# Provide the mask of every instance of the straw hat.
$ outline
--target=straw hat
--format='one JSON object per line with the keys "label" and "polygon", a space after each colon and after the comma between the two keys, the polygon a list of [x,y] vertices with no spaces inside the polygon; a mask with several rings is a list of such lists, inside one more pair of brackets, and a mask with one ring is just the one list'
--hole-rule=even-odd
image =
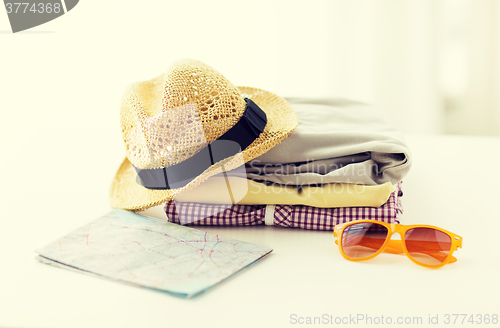
{"label": "straw hat", "polygon": [[121,107],[121,127],[127,155],[113,179],[110,191],[110,204],[115,208],[140,211],[166,202],[182,191],[191,189],[212,176],[238,167],[244,163],[261,155],[287,137],[298,125],[297,116],[286,100],[272,93],[260,89],[248,87],[236,87],[212,67],[195,60],[183,59],[174,62],[165,73],[152,80],[134,83],[125,91]]}

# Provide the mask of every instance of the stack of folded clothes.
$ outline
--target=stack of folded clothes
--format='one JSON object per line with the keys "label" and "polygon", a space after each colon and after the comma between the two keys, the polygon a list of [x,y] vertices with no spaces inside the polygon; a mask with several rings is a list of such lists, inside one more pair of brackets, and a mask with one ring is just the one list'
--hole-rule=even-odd
{"label": "stack of folded clothes", "polygon": [[[189,192],[178,195],[174,201],[166,202],[165,209],[169,221],[183,224],[188,223],[195,225],[257,225],[262,224],[318,230],[332,230],[336,224],[363,219],[374,219],[394,224],[402,211],[401,200],[401,181],[410,168],[410,152],[401,135],[392,122],[381,112],[372,107],[353,101],[334,99],[302,99],[294,98],[288,100],[295,110],[299,119],[299,126],[288,138],[259,157],[247,163],[244,171],[238,170],[228,172],[222,176],[214,176]],[[228,190],[232,197],[227,198]]]}

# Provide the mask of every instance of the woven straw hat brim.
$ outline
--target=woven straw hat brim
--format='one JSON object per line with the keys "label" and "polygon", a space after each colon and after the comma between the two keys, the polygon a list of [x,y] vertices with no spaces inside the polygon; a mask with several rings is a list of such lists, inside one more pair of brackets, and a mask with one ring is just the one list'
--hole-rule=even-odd
{"label": "woven straw hat brim", "polygon": [[[110,205],[115,208],[136,211],[141,211],[151,207],[159,205],[173,199],[175,195],[184,190],[190,190],[212,176],[223,172],[222,166],[227,171],[234,169],[241,165],[241,156],[235,155],[215,164],[182,188],[163,190],[150,190],[137,183],[134,168],[126,157],[121,164],[112,182],[109,197]],[[298,119],[293,109],[285,99],[274,94],[260,89],[248,87],[238,87],[244,97],[251,99],[267,114],[267,124],[262,134],[249,146],[242,153],[243,159],[245,163],[263,154],[286,138],[298,126]]]}

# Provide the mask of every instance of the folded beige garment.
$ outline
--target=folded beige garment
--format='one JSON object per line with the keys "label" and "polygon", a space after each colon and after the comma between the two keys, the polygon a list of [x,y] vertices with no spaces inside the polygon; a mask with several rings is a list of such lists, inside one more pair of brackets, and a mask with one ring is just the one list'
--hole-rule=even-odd
{"label": "folded beige garment", "polygon": [[340,183],[332,183],[319,186],[304,186],[300,188],[275,184],[270,185],[239,177],[213,176],[195,188],[180,194],[173,199],[178,202],[192,202],[210,204],[236,204],[251,205],[266,204],[299,205],[328,208],[337,207],[379,207],[385,203],[394,190],[394,186],[389,182],[378,185],[363,185]]}
{"label": "folded beige garment", "polygon": [[[285,140],[265,153],[246,164],[246,178],[288,185],[315,185],[329,183],[348,183],[370,185],[382,184],[388,182],[395,184],[402,180],[409,170],[411,163],[411,155],[402,134],[383,112],[365,104],[341,99],[327,99],[287,98],[299,117],[299,125]],[[228,175],[235,175],[232,171]]]}

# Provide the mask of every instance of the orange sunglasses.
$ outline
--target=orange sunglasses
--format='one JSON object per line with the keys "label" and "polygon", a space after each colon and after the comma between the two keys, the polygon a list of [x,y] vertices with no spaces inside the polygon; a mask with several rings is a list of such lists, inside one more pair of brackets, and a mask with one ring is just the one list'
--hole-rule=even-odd
{"label": "orange sunglasses", "polygon": [[[462,237],[437,227],[426,225],[411,225],[391,224],[374,220],[360,220],[357,221],[336,225],[334,229],[334,237],[337,237],[336,244],[339,245],[339,249],[344,258],[353,261],[361,261],[373,258],[382,252],[397,254],[405,253],[415,264],[430,268],[439,268],[446,264],[455,262],[456,258],[452,256],[453,252],[462,246]],[[391,236],[395,233],[399,233],[402,240],[391,240]]]}

